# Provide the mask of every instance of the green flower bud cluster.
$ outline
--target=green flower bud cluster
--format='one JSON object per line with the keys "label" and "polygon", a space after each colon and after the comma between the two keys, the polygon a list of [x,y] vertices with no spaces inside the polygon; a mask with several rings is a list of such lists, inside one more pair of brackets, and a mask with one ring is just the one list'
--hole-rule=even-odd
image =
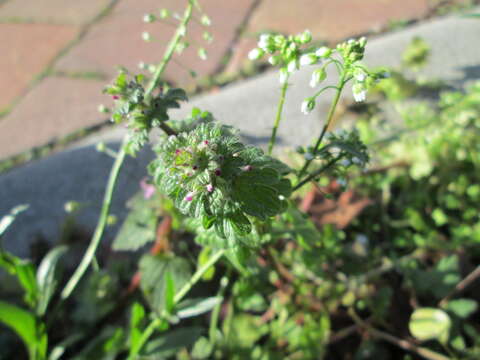
{"label": "green flower bud cluster", "polygon": [[136,75],[132,80],[127,80],[127,73],[121,72],[117,77],[112,85],[108,86],[104,92],[111,95],[115,103],[115,107],[112,116],[112,121],[119,123],[123,122],[129,130],[129,140],[126,145],[126,151],[130,154],[135,154],[146,142],[152,128],[157,127],[163,122],[169,120],[167,111],[172,108],[180,108],[179,101],[186,101],[187,97],[184,89],[171,88],[166,91],[161,90],[157,96],[145,97],[145,90],[143,85],[144,75]]}
{"label": "green flower bud cluster", "polygon": [[246,235],[252,232],[252,222],[255,218],[265,220],[284,211],[287,205],[286,200],[291,191],[291,182],[283,177],[288,168],[280,162],[264,154],[262,150],[255,147],[243,145],[232,128],[212,122],[204,122],[193,129],[168,138],[156,148],[157,158],[150,164],[149,169],[155,183],[161,191],[173,199],[175,205],[182,213],[201,220],[205,229],[213,228],[220,237],[228,240],[240,235]]}

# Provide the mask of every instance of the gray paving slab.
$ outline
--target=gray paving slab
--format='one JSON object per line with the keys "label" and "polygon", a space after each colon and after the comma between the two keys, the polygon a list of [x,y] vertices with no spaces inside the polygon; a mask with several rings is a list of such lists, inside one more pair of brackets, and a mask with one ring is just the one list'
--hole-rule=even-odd
{"label": "gray paving slab", "polygon": [[[96,152],[92,144],[102,138],[117,144],[123,133],[124,129],[116,129],[105,134],[99,134],[85,140],[74,148],[0,176],[0,215],[18,204],[30,203],[30,209],[20,217],[5,236],[6,247],[24,257],[28,252],[28,245],[38,236],[52,241],[58,239],[60,226],[65,216],[63,205],[67,200],[76,200],[92,204],[77,219],[88,231],[94,228],[112,159]],[[366,62],[372,65],[398,65],[404,48],[414,36],[422,36],[432,47],[432,58],[429,66],[422,73],[427,76],[440,78],[459,88],[480,77],[480,53],[478,46],[480,31],[480,21],[456,17],[449,17],[416,26],[370,41]],[[238,127],[251,143],[265,145],[269,135],[280,87],[276,73],[267,73],[238,84],[232,85],[215,94],[200,96],[194,99],[175,115],[180,117],[195,106],[212,111],[218,120]],[[328,98],[324,98],[314,112],[307,116],[300,113],[300,104],[305,97],[312,94],[308,85],[311,69],[305,69],[294,75],[285,108],[285,116],[279,132],[281,144],[285,146],[306,143],[320,131],[328,102]],[[121,217],[125,214],[123,204],[138,188],[138,182],[145,174],[145,165],[152,154],[145,150],[136,160],[128,159],[121,176],[113,205],[114,212]],[[115,228],[107,231],[107,239],[115,234]]]}

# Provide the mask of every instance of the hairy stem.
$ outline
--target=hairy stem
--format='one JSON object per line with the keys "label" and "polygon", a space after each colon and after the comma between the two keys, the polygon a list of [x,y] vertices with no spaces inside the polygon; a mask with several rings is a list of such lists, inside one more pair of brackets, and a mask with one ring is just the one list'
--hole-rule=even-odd
{"label": "hairy stem", "polygon": [[268,148],[268,155],[271,155],[276,141],[276,136],[279,125],[281,120],[283,109],[283,108],[285,101],[286,93],[288,86],[288,74],[287,77],[281,89],[281,94],[280,99],[278,104],[276,116]]}
{"label": "hairy stem", "polygon": [[[344,71],[338,83],[334,97],[327,116],[326,122],[317,140],[313,150],[313,155],[316,154],[320,146],[327,131],[330,127],[341,93],[346,82],[345,77],[346,73]],[[298,180],[300,180],[305,174],[313,159],[308,159],[305,163],[298,175]]]}
{"label": "hairy stem", "polygon": [[304,179],[298,183],[293,187],[292,191],[296,191],[307,183],[313,180],[340,160],[340,157],[334,159],[329,162],[324,166],[311,173],[311,174]]}
{"label": "hairy stem", "polygon": [[61,298],[63,300],[67,299],[71,294],[93,260],[97,249],[106,226],[114,189],[119,173],[124,161],[126,154],[123,146],[127,139],[127,137],[125,137],[111,170],[108,181],[104,197],[99,220],[92,238],[88,247],[80,263],[62,291]]}
{"label": "hairy stem", "polygon": [[223,277],[220,282],[220,289],[217,296],[220,298],[219,302],[215,306],[212,312],[210,320],[209,333],[209,339],[212,346],[216,343],[216,332],[218,324],[218,321],[222,304],[224,299],[224,295],[228,285],[230,276],[230,271],[228,271],[226,276]]}
{"label": "hairy stem", "polygon": [[[86,252],[83,257],[79,265],[67,283],[61,294],[61,299],[64,300],[69,297],[94,259],[96,251],[100,242],[106,226],[110,208],[113,193],[119,173],[126,156],[124,146],[129,136],[126,135],[118,152],[110,173],[99,219],[94,233]],[[185,30],[191,18],[194,2],[193,0],[189,0],[184,16],[153,76],[148,86],[145,94],[145,98],[150,97],[153,91],[157,86],[164,71],[171,58],[176,47],[182,37],[184,36]],[[168,135],[175,135],[175,132],[166,124],[162,122],[161,127]]]}
{"label": "hairy stem", "polygon": [[[202,277],[210,268],[212,266],[225,254],[225,250],[221,249],[216,252],[207,262],[196,271],[190,279],[176,294],[174,298],[174,305],[178,304],[183,298],[191,289]],[[139,353],[143,347],[157,328],[164,322],[166,317],[169,314],[162,314],[161,316],[153,319],[147,327],[143,332],[141,337],[135,347],[131,349],[130,354],[127,360],[132,360],[136,359]]]}

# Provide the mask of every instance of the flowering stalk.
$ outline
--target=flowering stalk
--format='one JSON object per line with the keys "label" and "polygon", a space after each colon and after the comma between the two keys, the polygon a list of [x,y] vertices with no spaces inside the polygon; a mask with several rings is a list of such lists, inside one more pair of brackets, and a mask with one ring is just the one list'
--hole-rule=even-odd
{"label": "flowering stalk", "polygon": [[[327,131],[330,127],[341,93],[345,85],[346,81],[345,77],[347,73],[343,72],[337,85],[335,94],[327,116],[326,122],[317,140],[312,153],[314,156],[317,152]],[[298,174],[298,178],[299,182],[294,188],[296,191],[300,186],[302,177],[304,176],[314,158],[307,158],[304,165]]]}
{"label": "flowering stalk", "polygon": [[[118,176],[126,156],[125,144],[128,138],[128,133],[124,138],[121,146],[111,170],[103,202],[99,220],[96,227],[94,234],[86,251],[80,263],[62,291],[60,299],[65,300],[69,297],[92,262],[106,226],[113,194]],[[190,21],[194,4],[194,0],[189,0],[183,19],[173,37],[146,91],[145,97],[149,97],[157,86],[164,71],[171,58],[176,47],[184,34],[184,30]],[[169,135],[175,135],[174,131],[164,123],[159,126]]]}
{"label": "flowering stalk", "polygon": [[275,144],[277,131],[281,120],[286,94],[286,93],[288,86],[288,76],[289,78],[288,74],[285,80],[286,80],[282,85],[280,98],[277,110],[276,118],[274,124],[272,131],[271,137],[269,142],[268,151],[268,155],[271,155]]}

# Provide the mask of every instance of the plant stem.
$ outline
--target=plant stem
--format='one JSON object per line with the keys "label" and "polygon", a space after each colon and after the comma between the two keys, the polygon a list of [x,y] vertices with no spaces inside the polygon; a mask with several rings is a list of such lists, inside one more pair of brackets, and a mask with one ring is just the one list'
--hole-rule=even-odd
{"label": "plant stem", "polygon": [[[225,254],[225,250],[221,249],[216,252],[206,263],[197,270],[186,284],[176,294],[174,298],[174,305],[178,304],[183,298],[191,289],[202,277],[210,268],[212,266]],[[168,314],[162,313],[160,316],[152,320],[145,330],[143,332],[141,337],[136,345],[136,347],[132,349],[129,356],[127,360],[134,360],[138,355],[140,351],[145,344],[149,339],[157,327],[161,325],[165,321],[165,319]]]}
{"label": "plant stem", "polygon": [[175,33],[173,37],[169,43],[163,58],[159,65],[157,67],[152,80],[146,90],[145,96],[148,97],[157,86],[161,76],[170,60],[180,40],[184,35],[188,24],[192,16],[193,6],[194,0],[189,0],[185,11],[184,16]]}
{"label": "plant stem", "polygon": [[417,346],[414,344],[406,340],[398,338],[394,336],[374,328],[369,324],[361,319],[355,312],[353,308],[349,308],[349,314],[352,318],[356,324],[365,329],[370,334],[379,339],[381,339],[391,343],[407,351],[413,352],[422,357],[429,360],[450,360],[446,356],[422,347]]}
{"label": "plant stem", "polygon": [[83,275],[94,258],[98,246],[106,226],[114,188],[121,168],[126,155],[124,148],[127,137],[125,137],[112,167],[109,177],[98,223],[89,245],[80,263],[62,291],[61,298],[63,300],[67,299],[71,294],[77,285]]}
{"label": "plant stem", "polygon": [[210,320],[209,333],[210,345],[214,346],[216,339],[216,333],[219,316],[222,304],[224,299],[224,295],[228,285],[230,276],[230,268],[226,276],[222,277],[220,284],[220,289],[217,296],[220,298],[219,302],[215,306],[212,312]]}
{"label": "plant stem", "polygon": [[462,292],[475,281],[480,277],[480,266],[476,266],[478,267],[474,270],[456,285],[452,292],[451,292],[446,296],[439,302],[439,306],[442,307],[446,305],[450,299],[458,293]]}
{"label": "plant stem", "polygon": [[277,131],[280,123],[287,90],[288,86],[288,79],[289,75],[288,74],[285,80],[284,84],[282,85],[281,92],[280,100],[278,104],[276,116],[268,148],[268,155],[271,155],[275,144]]}
{"label": "plant stem", "polygon": [[[116,158],[110,173],[99,219],[94,234],[86,251],[79,265],[72,276],[67,283],[61,294],[61,299],[64,300],[69,297],[92,262],[106,226],[110,208],[113,193],[118,176],[126,156],[125,145],[128,139],[128,134],[123,139],[120,149],[116,154]],[[171,58],[178,43],[183,36],[186,27],[191,18],[194,0],[189,0],[184,17],[173,37],[147,88],[144,98],[149,98],[154,90],[157,86],[164,71]],[[162,122],[161,127],[168,135],[175,135],[175,132],[166,124]]]}
{"label": "plant stem", "polygon": [[329,162],[324,166],[318,169],[312,173],[293,187],[292,192],[297,190],[307,183],[313,180],[322,173],[332,166],[338,161],[340,160],[340,157],[337,157]]}
{"label": "plant stem", "polygon": [[[331,105],[327,117],[326,122],[318,138],[313,150],[313,155],[316,154],[320,146],[325,135],[331,124],[341,93],[346,82],[345,80],[346,72],[344,71],[341,76],[339,81],[336,87],[336,91]],[[303,167],[300,171],[298,175],[298,180],[300,180],[305,174],[307,170],[313,159],[306,160],[306,161]]]}

